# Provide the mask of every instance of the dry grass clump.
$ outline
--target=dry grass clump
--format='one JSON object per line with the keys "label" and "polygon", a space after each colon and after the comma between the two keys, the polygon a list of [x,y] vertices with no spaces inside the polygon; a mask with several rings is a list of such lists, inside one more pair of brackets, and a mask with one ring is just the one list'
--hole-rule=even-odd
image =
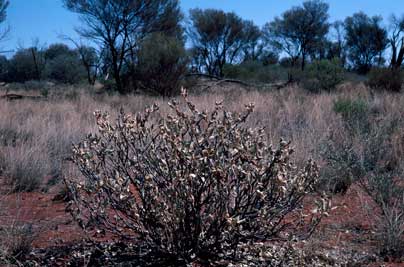
{"label": "dry grass clump", "polygon": [[0,230],[0,264],[8,264],[20,266],[24,266],[21,263],[29,254],[32,250],[32,244],[36,237],[31,224],[14,224],[7,227],[2,227]]}
{"label": "dry grass clump", "polygon": [[[36,237],[36,233],[33,229],[31,224],[24,223],[20,223],[17,218],[12,218],[7,212],[10,204],[11,206],[10,200],[5,197],[8,192],[2,191],[2,195],[0,195],[0,214],[1,218],[0,235],[0,266],[23,266],[22,263],[31,251],[32,249],[32,244]],[[18,205],[16,205],[16,209],[18,210]]]}
{"label": "dry grass clump", "polygon": [[1,175],[6,178],[8,183],[13,186],[14,191],[32,191],[40,188],[46,180],[57,179],[61,176],[62,170],[62,163],[65,158],[69,157],[71,144],[77,140],[82,136],[82,128],[86,123],[82,116],[72,103],[64,102],[59,103],[45,102],[40,103],[27,101],[19,102],[8,102],[2,101],[2,105],[0,105],[0,158],[2,158],[0,167]]}

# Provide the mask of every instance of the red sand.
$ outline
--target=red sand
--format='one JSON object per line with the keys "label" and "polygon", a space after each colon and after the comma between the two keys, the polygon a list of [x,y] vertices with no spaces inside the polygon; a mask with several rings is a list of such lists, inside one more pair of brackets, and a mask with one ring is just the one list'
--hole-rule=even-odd
{"label": "red sand", "polygon": [[[22,193],[5,196],[1,199],[0,214],[0,225],[7,226],[11,223],[32,224],[33,228],[38,234],[33,244],[35,248],[45,248],[66,245],[84,240],[85,235],[72,219],[70,215],[65,211],[66,203],[59,200],[55,201],[55,193]],[[320,225],[318,230],[313,237],[315,244],[325,249],[347,249],[360,252],[364,251],[369,252],[375,252],[376,248],[371,234],[372,226],[372,220],[378,211],[370,199],[359,187],[354,185],[348,191],[345,195],[335,195],[332,200],[332,204],[334,208],[330,211],[330,216],[324,218]],[[404,263],[382,263],[387,267],[404,267]],[[381,266],[381,263],[369,265],[372,267]]]}

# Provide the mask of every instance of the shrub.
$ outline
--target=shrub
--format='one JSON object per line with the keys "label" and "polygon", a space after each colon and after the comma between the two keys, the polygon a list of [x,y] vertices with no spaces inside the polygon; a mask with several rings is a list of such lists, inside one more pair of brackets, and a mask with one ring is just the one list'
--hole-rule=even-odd
{"label": "shrub", "polygon": [[0,58],[0,81],[6,81],[7,79],[7,75],[9,67],[9,61],[6,56],[1,55]]}
{"label": "shrub", "polygon": [[287,80],[287,74],[286,70],[282,69],[280,66],[271,64],[272,65],[265,65],[259,61],[247,61],[237,65],[225,65],[224,70],[224,76],[228,78],[236,79],[245,81],[249,81],[265,83],[272,83],[281,80]]}
{"label": "shrub", "polygon": [[371,217],[373,221],[373,229],[374,237],[377,243],[380,256],[398,258],[399,260],[404,251],[404,183],[402,171],[397,163],[403,156],[394,152],[396,144],[392,137],[397,134],[397,121],[391,118],[384,120],[371,120],[367,117],[358,116],[358,114],[365,113],[368,109],[364,102],[353,104],[356,100],[345,100],[334,106],[334,109],[342,114],[345,122],[355,120],[366,120],[367,126],[365,131],[352,132],[352,127],[349,123],[345,123],[346,129],[340,129],[334,133],[326,140],[322,156],[326,164],[321,173],[322,184],[328,186],[329,190],[335,193],[346,191],[352,183],[357,183],[370,197],[375,205],[371,205]]}
{"label": "shrub", "polygon": [[358,98],[359,99],[340,98],[334,101],[333,108],[334,112],[341,115],[346,127],[352,132],[365,132],[369,129],[370,121],[370,109],[367,102],[365,100]]}
{"label": "shrub", "polygon": [[342,82],[344,78],[344,70],[337,58],[332,60],[323,60],[315,61],[311,64],[307,66],[307,68],[304,72],[304,77],[302,83],[304,88],[309,91],[316,93],[323,91],[330,91],[336,88],[336,86]]}
{"label": "shrub", "polygon": [[107,114],[96,113],[99,135],[89,135],[87,139],[73,148],[73,159],[86,179],[67,177],[65,181],[74,196],[69,209],[75,218],[87,231],[108,232],[124,239],[137,241],[159,255],[164,255],[175,262],[188,263],[195,260],[213,260],[230,258],[240,244],[253,246],[255,242],[289,237],[302,238],[308,237],[323,214],[322,204],[307,213],[300,210],[304,198],[316,185],[318,176],[316,164],[311,159],[303,169],[297,170],[291,162],[292,149],[289,142],[281,141],[279,148],[274,149],[267,143],[263,129],[255,129],[242,127],[254,108],[252,104],[247,105],[245,112],[238,114],[222,111],[221,103],[217,103],[213,111],[209,113],[198,111],[182,92],[185,98],[186,110],[174,100],[169,103],[173,113],[160,119],[158,123],[152,119],[158,107],[147,108],[145,113],[132,116],[121,111],[115,124],[110,121]]}
{"label": "shrub", "polygon": [[302,71],[300,67],[290,67],[292,68],[288,68],[288,82],[291,82],[299,84],[302,83],[305,78],[305,74],[306,75],[304,71]]}
{"label": "shrub", "polygon": [[48,61],[45,68],[44,74],[46,78],[52,80],[62,83],[72,84],[76,84],[86,79],[86,71],[80,61],[77,55],[67,55],[63,54],[57,56]]}
{"label": "shrub", "polygon": [[299,66],[301,66],[301,58],[293,59],[289,57],[284,57],[280,59],[279,62],[280,65],[285,68],[299,68]]}
{"label": "shrub", "polygon": [[44,54],[42,50],[35,47],[31,48],[25,49],[19,49],[13,56],[10,60],[8,65],[7,82],[23,82],[31,80],[41,80],[45,66],[45,59]]}
{"label": "shrub", "polygon": [[32,228],[32,225],[28,224],[20,225],[14,224],[9,227],[2,227],[0,230],[0,264],[15,264],[21,266],[20,261],[23,261],[28,254],[32,251],[32,243],[35,239],[35,234]]}
{"label": "shrub", "polygon": [[364,178],[370,179],[375,171],[378,173],[395,171],[397,158],[394,153],[393,145],[390,139],[397,127],[395,120],[387,121],[378,121],[370,119],[368,103],[362,100],[353,100],[340,98],[334,104],[334,111],[341,114],[343,119],[343,123],[338,131],[331,132],[322,147],[321,155],[326,164],[321,170],[322,184],[327,186],[329,190],[335,193],[341,192],[344,193],[352,183],[357,182]]}
{"label": "shrub", "polygon": [[265,66],[270,65],[274,65],[278,63],[279,61],[279,55],[276,53],[272,51],[267,51],[260,57],[260,60],[263,64]]}
{"label": "shrub", "polygon": [[391,257],[395,259],[403,259],[404,251],[404,194],[403,179],[394,175],[393,173],[380,169],[376,169],[361,181],[362,186],[364,189],[377,205],[379,209],[379,213],[372,212],[372,213],[376,220],[374,226],[375,237],[378,242],[379,254],[384,257]]}
{"label": "shrub", "polygon": [[371,88],[385,90],[395,92],[400,92],[402,87],[403,79],[401,70],[394,70],[386,68],[375,68],[370,71],[369,75],[369,79],[367,83]]}
{"label": "shrub", "polygon": [[179,93],[180,86],[180,82],[186,71],[188,61],[183,43],[176,38],[165,36],[160,33],[152,34],[141,43],[138,55],[138,61],[132,77],[138,87],[144,90],[158,95],[167,96],[171,96]]}
{"label": "shrub", "polygon": [[382,211],[382,215],[378,217],[378,219],[375,230],[377,239],[379,242],[379,254],[382,256],[395,258],[393,259],[403,260],[404,250],[404,201],[402,197],[392,204],[385,204],[381,206]]}
{"label": "shrub", "polygon": [[54,60],[56,58],[61,56],[72,57],[78,57],[77,53],[73,50],[70,49],[66,44],[60,43],[54,43],[56,44],[52,44],[48,47],[46,49],[44,52],[45,59],[48,61],[50,60]]}
{"label": "shrub", "polygon": [[[39,148],[35,147],[4,147],[4,168],[3,172],[8,182],[16,192],[29,192],[37,190],[40,186],[44,178],[49,172],[48,162],[49,158],[45,155],[39,154]],[[28,145],[25,142],[24,145]]]}
{"label": "shrub", "polygon": [[355,150],[351,141],[343,134],[336,133],[331,135],[324,144],[321,151],[321,155],[326,164],[321,170],[320,175],[322,181],[321,185],[328,191],[334,193],[340,193],[344,194],[349,188],[351,184],[361,178],[364,172],[360,162],[360,156]]}

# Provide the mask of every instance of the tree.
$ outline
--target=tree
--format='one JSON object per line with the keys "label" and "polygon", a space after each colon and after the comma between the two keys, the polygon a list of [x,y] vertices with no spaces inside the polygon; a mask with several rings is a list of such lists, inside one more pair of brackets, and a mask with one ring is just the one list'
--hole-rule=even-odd
{"label": "tree", "polygon": [[194,55],[197,59],[196,61],[202,64],[204,69],[208,74],[223,77],[223,69],[226,64],[232,64],[239,56],[246,39],[244,29],[245,24],[242,19],[233,12],[227,13],[221,10],[211,9],[202,10],[197,8],[198,9],[191,9],[190,14],[191,24],[188,32],[194,47],[193,49]]}
{"label": "tree", "polygon": [[79,54],[81,62],[86,71],[87,79],[87,80],[90,85],[94,85],[95,82],[101,65],[101,62],[99,57],[95,48],[81,44],[77,46],[75,51]]}
{"label": "tree", "polygon": [[7,80],[8,71],[9,67],[9,62],[6,56],[1,55],[0,58],[0,81],[2,81],[2,82]]}
{"label": "tree", "polygon": [[77,30],[81,36],[97,42],[100,46],[108,49],[111,60],[112,75],[116,83],[117,90],[121,93],[126,93],[127,91],[123,86],[122,76],[124,68],[124,65],[131,66],[136,56],[135,51],[139,43],[149,32],[163,31],[177,36],[182,34],[179,23],[182,18],[178,0],[63,0],[65,7],[71,11],[79,14],[85,26]]}
{"label": "tree", "polygon": [[30,52],[32,57],[32,61],[34,65],[35,71],[35,80],[41,80],[43,72],[45,68],[46,64],[46,57],[44,51],[44,47],[41,47],[38,39],[33,40],[33,44],[29,49]]}
{"label": "tree", "polygon": [[[9,1],[7,0],[0,0],[0,24],[5,22],[7,16],[7,12],[6,12],[9,5]],[[7,36],[10,30],[10,28],[8,27],[6,27],[0,31],[0,41],[5,39]]]}
{"label": "tree", "polygon": [[260,28],[251,21],[244,21],[243,24],[244,39],[244,43],[242,49],[243,57],[242,61],[251,61],[259,60],[260,58],[264,53],[264,46],[262,42],[262,34]]}
{"label": "tree", "polygon": [[77,83],[85,79],[85,71],[84,67],[81,63],[79,55],[77,51],[62,43],[51,44],[44,52],[44,55],[46,62],[44,73],[44,78],[53,80],[59,82],[72,84]]}
{"label": "tree", "polygon": [[19,49],[13,56],[10,61],[7,78],[8,82],[24,82],[29,80],[33,80],[37,78],[36,75],[34,63],[32,57],[30,50],[26,49]]}
{"label": "tree", "polygon": [[87,81],[90,85],[94,85],[95,82],[101,68],[102,62],[102,55],[105,49],[100,49],[100,51],[88,45],[84,44],[82,40],[77,41],[70,37],[66,36],[60,36],[65,40],[71,42],[75,47],[75,51],[79,56],[82,64],[85,69],[87,77]]}
{"label": "tree", "polygon": [[41,80],[44,72],[46,62],[44,50],[43,48],[39,46],[37,40],[34,45],[29,48],[19,48],[18,50],[10,60],[8,72],[8,81],[13,82],[23,82],[31,80]]}
{"label": "tree", "polygon": [[52,60],[59,56],[76,56],[76,53],[65,44],[61,43],[55,43],[57,44],[52,44],[46,49],[44,53],[46,61],[47,60]]}
{"label": "tree", "polygon": [[328,51],[327,52],[327,59],[332,60],[330,59],[338,58],[343,66],[344,65],[345,65],[347,56],[345,51],[346,45],[345,39],[344,24],[342,21],[336,21],[331,25],[330,38],[329,47],[327,47]]}
{"label": "tree", "polygon": [[131,74],[138,88],[163,96],[171,96],[177,92],[179,92],[179,86],[180,80],[186,71],[188,62],[186,52],[184,47],[184,43],[176,38],[159,33],[155,33],[150,35],[140,44],[140,48],[138,54],[138,63],[135,69],[135,73]]}
{"label": "tree", "polygon": [[312,0],[310,1],[305,1],[302,6],[294,7],[282,14],[282,17],[277,17],[271,22],[266,24],[263,30],[267,40],[274,47],[288,54],[294,65],[300,57],[301,59],[301,68],[304,69],[306,62],[306,58],[308,54],[318,47],[320,43],[324,40],[329,30],[330,25],[328,22],[329,15],[328,14],[329,5],[323,1],[317,0]]}
{"label": "tree", "polygon": [[391,54],[390,66],[392,69],[396,69],[396,70],[400,68],[404,60],[404,16],[400,18],[399,18],[394,15],[392,15],[390,20],[391,20],[390,26],[391,30],[390,35],[388,41],[392,51]]}
{"label": "tree", "polygon": [[346,44],[348,49],[348,57],[356,70],[361,73],[367,73],[374,64],[380,65],[383,59],[382,54],[388,44],[387,31],[381,25],[382,18],[378,16],[368,17],[363,11],[355,14],[354,15],[345,19]]}
{"label": "tree", "polygon": [[47,62],[44,74],[47,79],[53,80],[57,82],[68,84],[74,84],[78,83],[82,81],[86,78],[85,71],[84,67],[82,66],[80,61],[77,55],[75,56],[71,56],[59,55],[52,60]]}

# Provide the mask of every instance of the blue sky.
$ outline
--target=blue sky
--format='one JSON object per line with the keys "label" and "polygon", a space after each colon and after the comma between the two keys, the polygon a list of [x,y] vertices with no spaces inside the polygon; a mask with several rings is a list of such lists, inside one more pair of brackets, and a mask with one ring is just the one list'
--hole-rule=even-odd
{"label": "blue sky", "polygon": [[[18,46],[29,46],[36,37],[42,44],[49,44],[62,41],[57,37],[63,34],[75,37],[74,27],[79,26],[80,22],[76,15],[64,9],[61,0],[10,0],[11,3],[8,12],[7,24],[11,26],[11,34],[7,41],[0,44],[0,49],[14,49]],[[256,24],[261,25],[293,6],[301,4],[304,0],[182,0],[181,3],[185,15],[189,9],[197,7],[204,8],[218,8],[227,11],[234,11],[243,18],[253,20]],[[363,11],[370,15],[381,15],[387,19],[393,12],[397,15],[404,14],[404,0],[329,0],[330,8],[330,12],[331,20],[343,19],[347,16],[359,11]]]}

